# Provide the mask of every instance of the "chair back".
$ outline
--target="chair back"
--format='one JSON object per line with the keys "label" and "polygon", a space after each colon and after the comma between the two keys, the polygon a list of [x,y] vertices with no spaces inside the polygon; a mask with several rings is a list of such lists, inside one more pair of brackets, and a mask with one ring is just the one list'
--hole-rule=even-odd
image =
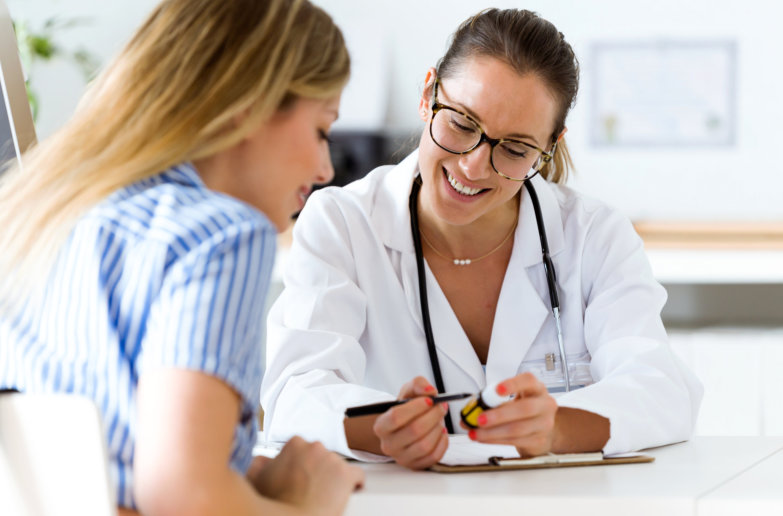
{"label": "chair back", "polygon": [[99,412],[92,400],[79,396],[63,394],[34,394],[0,393],[0,501],[0,514],[12,516],[56,516],[63,515],[98,516],[113,516],[117,514],[114,490],[108,472],[108,453]]}

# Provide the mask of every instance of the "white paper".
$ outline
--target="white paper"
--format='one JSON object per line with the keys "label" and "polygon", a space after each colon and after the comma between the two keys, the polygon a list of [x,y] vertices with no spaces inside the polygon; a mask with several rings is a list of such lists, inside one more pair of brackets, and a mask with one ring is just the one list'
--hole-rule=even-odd
{"label": "white paper", "polygon": [[505,465],[529,465],[552,464],[561,464],[578,463],[599,461],[605,458],[602,452],[588,452],[584,453],[558,454],[548,454],[522,459],[522,458],[502,463]]}
{"label": "white paper", "polygon": [[644,454],[640,452],[628,452],[626,453],[618,453],[606,455],[604,455],[604,458],[608,459],[619,458],[634,458],[643,456]]}
{"label": "white paper", "polygon": [[285,444],[285,442],[273,442],[264,440],[262,432],[258,432],[257,439],[252,452],[252,456],[264,456],[270,458],[276,457]]}
{"label": "white paper", "polygon": [[444,456],[440,461],[441,464],[448,465],[467,465],[488,464],[490,457],[515,458],[521,457],[515,447],[511,445],[490,444],[480,443],[470,440],[467,435],[461,434],[449,436],[449,446]]}
{"label": "white paper", "polygon": [[[449,445],[445,454],[440,463],[446,465],[466,465],[489,464],[489,457],[518,458],[519,454],[515,446],[478,443],[470,440],[466,434],[449,435]],[[253,456],[261,455],[272,458],[276,456],[285,443],[279,442],[265,442],[259,432],[259,439],[254,448]],[[355,451],[357,458],[363,462],[388,462],[392,460],[388,457],[365,452]]]}
{"label": "white paper", "polygon": [[[264,441],[263,432],[258,432],[257,441],[254,446],[252,453],[253,456],[264,456],[270,458],[275,458],[286,443],[282,442]],[[356,461],[357,460],[362,462],[375,463],[391,462],[393,460],[390,457],[357,450],[353,451]],[[345,457],[353,459],[354,457]]]}

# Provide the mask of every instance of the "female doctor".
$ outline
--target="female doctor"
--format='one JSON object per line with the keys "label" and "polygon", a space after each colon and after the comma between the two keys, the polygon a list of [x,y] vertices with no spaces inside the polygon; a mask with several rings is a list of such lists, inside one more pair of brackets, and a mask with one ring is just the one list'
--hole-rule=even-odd
{"label": "female doctor", "polygon": [[[466,432],[459,419],[459,401],[451,407],[433,403],[429,395],[439,392],[476,392],[495,383],[499,394],[514,395],[512,400],[485,412],[468,436],[478,442],[514,444],[523,455],[586,451],[623,452],[687,439],[691,434],[701,397],[700,383],[672,354],[660,316],[667,294],[654,280],[640,240],[623,215],[564,186],[570,160],[564,140],[566,116],[578,91],[578,63],[570,46],[552,24],[529,11],[491,9],[480,12],[460,25],[444,58],[427,72],[418,111],[425,124],[418,150],[395,167],[382,167],[346,188],[327,188],[311,196],[296,225],[281,296],[273,307],[268,321],[267,368],[262,389],[266,434],[269,440],[285,440],[296,434],[323,441],[329,448],[361,459],[363,450],[388,456],[413,469],[429,467],[445,454],[449,432]],[[344,419],[345,408],[396,398],[413,399],[378,416]]]}

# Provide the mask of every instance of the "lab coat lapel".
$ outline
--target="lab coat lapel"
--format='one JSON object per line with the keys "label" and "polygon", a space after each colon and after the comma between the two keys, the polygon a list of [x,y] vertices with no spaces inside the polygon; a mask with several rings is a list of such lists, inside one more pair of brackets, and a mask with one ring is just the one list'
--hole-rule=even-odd
{"label": "lab coat lapel", "polygon": [[[385,245],[391,249],[399,251],[401,284],[412,316],[422,332],[422,342],[424,343],[424,331],[419,293],[417,266],[410,228],[410,217],[408,203],[412,182],[417,170],[418,158],[418,150],[410,155],[382,180],[389,181],[386,188],[379,191],[388,191],[390,195],[377,198],[373,212],[373,224]],[[425,270],[429,310],[436,347],[440,354],[445,354],[470,376],[478,388],[484,385],[484,374],[480,362],[440,287],[425,260]],[[442,362],[440,367],[444,373],[444,384],[448,390],[450,381]]]}
{"label": "lab coat lapel", "polygon": [[[524,187],[520,206],[520,220],[515,234],[514,247],[499,298],[494,321],[486,373],[488,383],[493,383],[516,375],[520,365],[546,322],[551,316],[551,309],[547,290],[539,292],[531,281],[530,274],[544,274],[541,246],[533,207],[528,191]],[[564,238],[559,207],[551,188],[541,177],[537,176],[532,180],[540,202],[550,249],[550,255],[554,256],[563,249]],[[544,279],[540,284],[547,285]]]}
{"label": "lab coat lapel", "polygon": [[[474,387],[478,390],[485,385],[485,377],[483,368],[478,357],[446,297],[425,261],[430,315],[436,347],[440,352],[448,356],[458,367],[466,372],[475,383]],[[446,390],[456,390],[456,387],[450,387],[448,379],[444,373],[444,382]],[[459,384],[459,390],[465,389],[465,385]]]}
{"label": "lab coat lapel", "polygon": [[515,250],[510,261],[508,270],[503,283],[495,315],[487,363],[487,383],[493,383],[514,376],[547,319],[549,315],[548,307],[534,287],[528,275],[531,271],[525,267],[515,245]]}
{"label": "lab coat lapel", "polygon": [[[448,368],[444,366],[444,354],[469,376],[475,384],[473,388],[477,390],[485,385],[483,368],[475,352],[434,275],[426,261],[424,262],[429,310],[433,336],[438,353],[446,391],[458,389],[465,390],[466,386],[460,382],[459,387],[454,387],[454,380],[447,373]],[[401,264],[403,271],[402,280],[409,308],[422,333],[422,344],[426,345],[419,293],[417,268],[415,252],[403,254]]]}
{"label": "lab coat lapel", "polygon": [[418,149],[408,156],[381,179],[388,184],[384,187],[377,190],[388,194],[378,196],[372,208],[372,225],[386,247],[399,253],[400,282],[412,317],[424,335],[420,306],[416,258],[411,235],[408,202],[413,178],[416,174],[418,161]]}
{"label": "lab coat lapel", "polygon": [[408,308],[414,320],[424,336],[424,330],[419,293],[418,282],[417,266],[415,254],[411,245],[411,252],[402,253],[400,266],[402,287],[407,303]]}

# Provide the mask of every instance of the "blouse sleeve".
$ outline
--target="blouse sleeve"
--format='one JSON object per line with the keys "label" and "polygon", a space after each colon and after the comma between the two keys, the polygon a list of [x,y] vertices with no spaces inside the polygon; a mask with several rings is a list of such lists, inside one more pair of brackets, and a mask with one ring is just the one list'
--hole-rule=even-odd
{"label": "blouse sleeve", "polygon": [[262,371],[263,312],[275,253],[275,232],[271,225],[250,220],[232,224],[221,229],[174,260],[166,269],[157,298],[150,302],[150,314],[143,345],[142,368],[170,367],[199,371],[222,380],[238,393],[243,400],[241,417],[244,423],[250,423],[257,412]]}

